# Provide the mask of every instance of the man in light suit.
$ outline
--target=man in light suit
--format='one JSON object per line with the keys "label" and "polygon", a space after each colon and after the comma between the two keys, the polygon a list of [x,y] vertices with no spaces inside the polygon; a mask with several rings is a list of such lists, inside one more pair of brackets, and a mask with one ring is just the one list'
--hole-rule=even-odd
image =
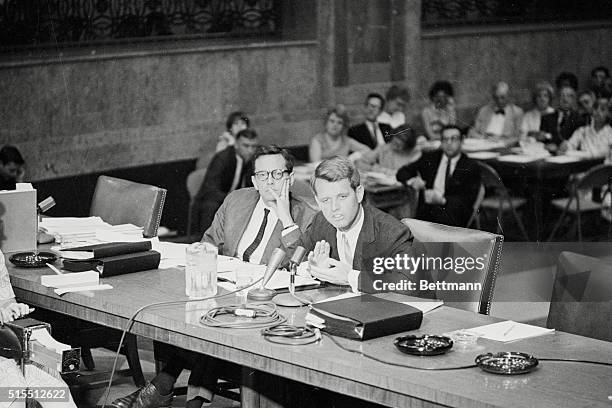
{"label": "man in light suit", "polygon": [[[293,159],[288,152],[275,146],[260,146],[253,156],[254,171],[250,177],[254,187],[235,190],[228,195],[217,212],[211,225],[203,235],[202,241],[211,243],[219,247],[223,244],[223,254],[231,256],[235,256],[252,263],[265,264],[276,247],[286,248],[295,244],[304,230],[309,226],[316,211],[304,201],[289,194],[289,189],[293,182]],[[171,403],[174,384],[187,362],[193,362],[192,372],[188,382],[187,408],[198,407],[212,400],[217,380],[217,375],[221,370],[228,369],[226,365],[212,358],[191,354],[171,347],[166,353],[173,354],[166,367],[149,383],[132,394],[114,401],[111,406],[121,408],[154,408],[167,406]]]}
{"label": "man in light suit", "polygon": [[421,158],[417,161],[401,168],[396,175],[397,180],[421,191],[416,218],[448,225],[465,227],[471,215],[481,182],[480,170],[476,162],[460,151],[463,137],[459,128],[453,125],[449,125],[442,128],[441,137],[441,149],[433,152],[424,152]]}
{"label": "man in light suit", "polygon": [[[373,282],[379,280],[389,283],[407,279],[416,282],[427,277],[424,270],[412,271],[395,267],[391,268],[380,275],[375,274],[372,269],[375,258],[394,258],[399,255],[411,257],[421,254],[413,248],[413,235],[408,227],[395,218],[363,202],[364,189],[360,182],[359,172],[348,159],[337,156],[322,162],[316,169],[311,181],[316,200],[321,209],[306,232],[302,234],[298,243],[310,252],[308,258],[310,271],[313,277],[333,284],[350,285],[352,290],[372,293],[382,291]],[[418,296],[424,294],[416,289],[409,294]]]}

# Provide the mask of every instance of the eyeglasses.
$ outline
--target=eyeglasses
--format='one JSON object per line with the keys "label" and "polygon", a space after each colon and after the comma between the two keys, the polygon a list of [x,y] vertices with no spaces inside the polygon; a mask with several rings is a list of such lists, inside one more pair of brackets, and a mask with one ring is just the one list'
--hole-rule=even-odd
{"label": "eyeglasses", "polygon": [[274,180],[278,180],[282,179],[285,174],[289,175],[290,173],[288,170],[276,169],[269,171],[262,171],[254,172],[254,175],[258,181],[267,181],[271,175]]}

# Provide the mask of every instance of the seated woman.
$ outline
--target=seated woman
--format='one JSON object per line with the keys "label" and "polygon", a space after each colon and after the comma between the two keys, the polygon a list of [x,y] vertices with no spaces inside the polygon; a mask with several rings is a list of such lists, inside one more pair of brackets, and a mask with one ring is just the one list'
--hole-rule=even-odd
{"label": "seated woman", "polygon": [[394,177],[401,167],[417,161],[421,155],[421,151],[416,145],[417,138],[412,128],[406,125],[402,125],[392,131],[390,142],[384,145],[380,145],[373,151],[364,153],[357,163],[357,165],[360,169],[380,172]]}
{"label": "seated woman", "polygon": [[440,140],[440,131],[443,126],[450,125],[454,125],[456,121],[456,114],[453,97],[454,93],[452,85],[447,81],[436,81],[429,90],[429,98],[432,104],[423,108],[421,115],[428,140]]}
{"label": "seated woman", "polygon": [[[309,150],[310,162],[316,162],[336,156],[343,156],[348,157],[354,153],[367,152],[372,150],[369,147],[347,136],[346,131],[349,126],[348,114],[346,108],[341,104],[329,109],[325,117],[325,131],[316,135],[311,139]],[[357,154],[353,158],[357,158],[361,155]]]}
{"label": "seated woman", "polygon": [[[54,387],[65,387],[68,400],[48,402],[49,401],[41,402],[37,400],[38,404],[30,405],[30,401],[28,401],[28,406],[55,407],[76,407],[73,401],[67,386],[64,382],[34,365],[30,364],[26,365],[26,373],[24,377],[21,370],[14,359],[4,357],[0,353],[0,388],[9,387],[14,388],[21,387],[25,388]],[[13,292],[5,262],[4,256],[0,250],[0,328],[6,322],[10,322],[26,315],[32,311],[29,306],[21,303],[17,303]],[[9,407],[25,407],[26,403],[22,400],[15,400],[11,401],[0,401],[1,402],[7,402]],[[0,348],[5,345],[0,344]]]}
{"label": "seated woman", "polygon": [[525,113],[522,120],[520,130],[520,140],[526,141],[530,136],[538,141],[546,143],[549,140],[553,138],[551,134],[541,131],[541,116],[554,113],[554,108],[551,107],[551,103],[554,95],[554,90],[551,84],[545,81],[537,83],[532,92],[532,103],[534,104],[534,108]]}
{"label": "seated woman", "polygon": [[564,142],[560,147],[561,152],[581,151],[586,153],[589,157],[605,157],[609,155],[612,144],[612,128],[609,123],[610,119],[610,110],[607,98],[598,98],[594,105],[591,124],[586,125],[579,128],[574,132],[570,139]]}

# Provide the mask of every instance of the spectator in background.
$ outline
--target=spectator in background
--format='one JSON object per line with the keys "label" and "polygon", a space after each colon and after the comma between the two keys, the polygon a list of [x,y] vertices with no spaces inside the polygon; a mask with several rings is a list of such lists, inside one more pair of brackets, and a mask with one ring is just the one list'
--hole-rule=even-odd
{"label": "spectator in background", "polygon": [[[325,131],[316,135],[311,139],[309,150],[310,162],[317,162],[337,155],[345,157],[355,153],[370,151],[369,147],[353,139],[346,136],[345,132],[349,124],[348,112],[344,106],[339,104],[334,107],[329,109],[325,117]],[[359,154],[351,157],[358,158]]]}
{"label": "spectator in background", "polygon": [[492,87],[492,103],[485,105],[480,109],[476,118],[474,127],[470,130],[470,136],[478,138],[488,138],[497,141],[501,141],[507,146],[512,146],[518,142],[523,113],[522,109],[509,101],[509,85],[505,82],[500,82]]}
{"label": "spectator in background", "polygon": [[[236,136],[241,130],[249,128],[250,124],[249,118],[241,111],[237,111],[230,113],[226,121],[226,131],[218,137],[217,144],[216,143],[215,153],[222,151],[229,146],[233,146],[235,144]],[[204,146],[204,153],[200,155],[200,156],[196,163],[196,168],[198,169],[206,167],[210,161],[210,154],[212,152],[209,146]]]}
{"label": "spectator in background", "polygon": [[481,182],[480,169],[477,163],[461,152],[463,136],[459,128],[453,125],[448,125],[441,130],[441,149],[424,153],[418,161],[400,169],[397,174],[397,180],[417,190],[424,190],[419,199],[419,203],[416,218],[428,221],[449,225],[465,227],[472,213],[474,204],[477,198]]}
{"label": "spectator in background", "polygon": [[432,104],[423,108],[421,115],[428,140],[439,140],[442,126],[449,125],[454,125],[456,121],[456,115],[453,97],[454,93],[452,85],[447,81],[436,81],[429,90],[429,98]]}
{"label": "spectator in background", "polygon": [[389,142],[390,136],[391,126],[383,123],[378,123],[377,119],[385,104],[383,97],[379,94],[375,93],[370,93],[366,98],[364,106],[365,118],[365,122],[349,128],[348,132],[348,136],[372,149],[374,149]]}
{"label": "spectator in background", "polygon": [[575,74],[568,72],[561,72],[555,80],[555,86],[559,92],[562,88],[568,86],[572,88],[576,93],[578,90],[578,85],[579,85],[577,76]]}
{"label": "spectator in background", "polygon": [[606,98],[598,98],[595,103],[592,118],[592,123],[581,127],[576,130],[568,141],[564,142],[560,149],[562,152],[573,151],[581,151],[586,153],[592,157],[604,157],[608,155],[612,141],[612,128],[609,123],[610,121],[610,112],[608,104],[609,100]]}
{"label": "spectator in background", "polygon": [[610,74],[608,69],[603,66],[599,66],[594,68],[591,72],[591,90],[598,96],[606,96],[605,93],[606,93],[605,84],[606,80],[610,78]]}
{"label": "spectator in background", "polygon": [[17,148],[11,145],[4,145],[0,151],[0,190],[15,190],[16,186],[16,183],[23,182],[25,173],[24,167],[25,161]]}
{"label": "spectator in background", "polygon": [[406,123],[406,119],[404,111],[410,99],[410,95],[408,89],[394,85],[389,88],[386,94],[386,104],[383,111],[380,114],[378,118],[378,122],[388,124],[391,128],[395,128]]}
{"label": "spectator in background", "polygon": [[522,120],[520,136],[521,140],[531,137],[545,143],[552,138],[552,134],[540,131],[541,120],[541,116],[554,113],[555,109],[551,107],[552,98],[553,100],[554,90],[551,84],[547,82],[538,82],[532,92],[532,103],[534,104],[534,108],[525,113]]}
{"label": "spectator in background", "polygon": [[559,102],[558,109],[553,113],[542,116],[540,129],[544,132],[552,134],[551,142],[557,145],[570,138],[574,131],[585,124],[584,120],[575,109],[576,101],[576,94],[573,88],[569,86],[562,86],[559,93]]}
{"label": "spectator in background", "polygon": [[364,170],[370,170],[383,173],[394,176],[401,167],[417,161],[421,155],[421,151],[416,146],[417,137],[413,129],[406,125],[402,125],[392,131],[390,142],[384,145],[379,146],[373,151],[364,153],[361,158],[357,163],[358,167]]}
{"label": "spectator in background", "polygon": [[251,159],[258,145],[258,137],[255,131],[251,129],[244,129],[237,133],[235,144],[215,154],[208,166],[207,171],[201,186],[194,199],[192,209],[191,218],[200,236],[211,224],[215,214],[227,195],[234,190],[245,187],[252,187],[251,177],[252,173],[252,166]]}
{"label": "spectator in background", "polygon": [[591,120],[591,116],[593,112],[593,108],[596,98],[596,96],[594,92],[590,90],[581,91],[578,95],[578,112],[581,116],[585,124],[589,124]]}

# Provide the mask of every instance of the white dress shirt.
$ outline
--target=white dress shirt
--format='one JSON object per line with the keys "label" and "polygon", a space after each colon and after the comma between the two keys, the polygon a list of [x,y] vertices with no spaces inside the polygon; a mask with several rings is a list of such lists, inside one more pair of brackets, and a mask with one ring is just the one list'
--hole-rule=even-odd
{"label": "white dress shirt", "polygon": [[[362,206],[360,206],[357,222],[353,224],[349,230],[345,231],[336,230],[336,238],[339,257],[341,262],[349,265],[351,269],[348,276],[348,282],[353,292],[358,292],[358,280],[360,271],[354,270],[353,268],[353,263],[357,242],[363,226],[364,218],[364,211]],[[348,249],[345,245],[345,237],[348,242]]]}
{"label": "white dress shirt", "polygon": [[377,146],[381,146],[386,144],[384,137],[380,128],[377,122],[373,122],[366,120],[366,126],[367,126],[369,130],[371,135],[375,135],[376,145]]}
{"label": "white dress shirt", "polygon": [[[434,181],[433,189],[438,191],[443,197],[445,193],[446,170],[447,164],[449,159],[447,155],[443,154],[439,165],[437,171]],[[460,157],[460,154],[458,154],[450,160],[449,178],[452,175],[457,165],[457,163]]]}
{"label": "white dress shirt", "polygon": [[592,124],[591,125],[583,126],[576,130],[568,141],[568,146],[569,150],[578,150],[588,152],[593,157],[604,157],[608,155],[610,151],[610,146],[612,146],[612,127],[608,124],[605,125],[597,132]]}
{"label": "white dress shirt", "polygon": [[385,111],[384,111],[378,116],[377,121],[379,123],[384,123],[390,125],[392,129],[396,128],[401,125],[404,125],[406,122],[405,114],[400,111],[395,112],[391,115]]}
{"label": "white dress shirt", "polygon": [[498,113],[494,113],[492,116],[486,129],[486,133],[498,136],[501,136],[503,133],[506,117],[506,115]]}
{"label": "white dress shirt", "polygon": [[270,239],[278,220],[276,213],[273,208],[266,206],[262,199],[260,197],[254,209],[250,219],[237,247],[237,255],[241,260],[245,251],[254,241],[256,237],[264,218],[264,209],[268,207],[269,211],[266,227],[264,231],[264,234],[260,243],[250,257],[248,262],[253,263],[260,264],[266,247]]}

